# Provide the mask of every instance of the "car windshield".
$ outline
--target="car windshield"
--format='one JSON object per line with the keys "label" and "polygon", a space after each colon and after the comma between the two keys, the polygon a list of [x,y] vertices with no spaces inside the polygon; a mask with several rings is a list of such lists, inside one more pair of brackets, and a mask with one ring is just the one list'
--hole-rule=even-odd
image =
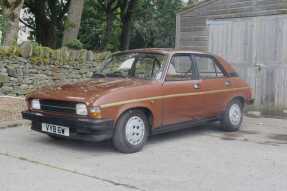
{"label": "car windshield", "polygon": [[94,73],[94,77],[109,77],[128,78],[132,78],[148,80],[159,80],[161,77],[163,72],[165,60],[165,55],[161,54],[153,53],[118,53],[113,55],[104,61],[101,69]]}

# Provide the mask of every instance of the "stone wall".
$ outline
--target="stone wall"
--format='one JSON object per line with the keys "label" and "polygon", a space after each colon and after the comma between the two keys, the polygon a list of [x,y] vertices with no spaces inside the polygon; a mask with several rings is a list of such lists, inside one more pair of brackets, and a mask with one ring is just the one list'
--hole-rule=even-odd
{"label": "stone wall", "polygon": [[[49,85],[53,85],[74,82],[90,79],[93,73],[96,69],[101,61],[107,56],[107,53],[95,53],[83,50],[69,50],[66,49],[62,50],[57,50],[53,57],[52,55],[47,56],[31,54],[26,58],[20,55],[0,55],[0,95],[5,95],[22,96],[37,88]],[[22,52],[18,50],[14,52]]]}

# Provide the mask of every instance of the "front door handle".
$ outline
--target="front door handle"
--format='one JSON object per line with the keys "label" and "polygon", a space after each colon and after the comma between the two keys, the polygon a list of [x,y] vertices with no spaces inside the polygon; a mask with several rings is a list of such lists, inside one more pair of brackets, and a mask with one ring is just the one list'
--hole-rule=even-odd
{"label": "front door handle", "polygon": [[200,84],[195,84],[193,85],[194,89],[200,89]]}

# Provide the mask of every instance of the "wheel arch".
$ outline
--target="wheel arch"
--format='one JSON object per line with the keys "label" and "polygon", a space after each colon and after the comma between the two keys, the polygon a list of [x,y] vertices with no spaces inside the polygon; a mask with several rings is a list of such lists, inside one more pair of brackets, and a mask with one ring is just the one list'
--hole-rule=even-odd
{"label": "wheel arch", "polygon": [[244,96],[240,95],[235,95],[237,96],[234,96],[230,99],[229,99],[227,103],[226,102],[224,109],[225,107],[224,111],[226,111],[227,108],[230,103],[235,100],[239,100],[244,108],[246,101],[246,100]]}
{"label": "wheel arch", "polygon": [[235,100],[239,100],[241,102],[242,106],[244,106],[246,101],[245,97],[243,96],[236,96],[232,98],[229,103]]}
{"label": "wheel arch", "polygon": [[146,106],[140,105],[136,106],[126,107],[120,110],[117,116],[115,121],[115,125],[117,124],[119,120],[122,116],[123,115],[127,112],[137,110],[143,111],[147,118],[150,126],[150,131],[154,126],[154,112],[153,114],[152,109]]}

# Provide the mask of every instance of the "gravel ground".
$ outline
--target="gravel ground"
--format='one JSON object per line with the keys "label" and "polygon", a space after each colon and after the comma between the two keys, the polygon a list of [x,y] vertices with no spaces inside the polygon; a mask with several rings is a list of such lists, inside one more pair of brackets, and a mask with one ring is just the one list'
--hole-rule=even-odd
{"label": "gravel ground", "polygon": [[214,191],[285,191],[287,187],[287,121],[282,119],[246,118],[241,132],[233,133],[225,133],[218,130],[216,124],[203,126],[152,137],[142,152],[129,155],[116,153],[109,142],[99,143],[89,143],[70,141],[55,141],[44,135],[32,131],[26,126],[0,129],[0,191],[49,191],[54,190],[58,191],[65,190],[75,191],[91,189],[104,191],[109,190],[123,190],[170,191],[192,190],[203,191],[209,190]]}

